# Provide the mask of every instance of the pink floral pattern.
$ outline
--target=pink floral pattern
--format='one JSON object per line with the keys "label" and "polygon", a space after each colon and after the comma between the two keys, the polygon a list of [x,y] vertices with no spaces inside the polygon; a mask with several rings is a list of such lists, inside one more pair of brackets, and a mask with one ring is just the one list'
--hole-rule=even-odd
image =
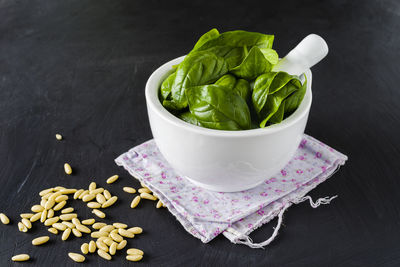
{"label": "pink floral pattern", "polygon": [[232,234],[225,231],[230,226],[240,233],[247,234],[264,223],[272,219],[283,205],[295,197],[303,196],[314,187],[328,178],[336,170],[339,165],[343,165],[347,157],[310,136],[305,135],[291,161],[282,170],[272,177],[266,177],[266,181],[258,187],[244,191],[232,193],[223,193],[208,191],[195,186],[175,172],[169,165],[159,152],[154,140],[147,141],[116,158],[116,163],[126,169],[136,178],[143,182],[159,197],[169,210],[181,223],[187,231],[204,242],[208,242],[221,233],[233,242],[235,238]]}

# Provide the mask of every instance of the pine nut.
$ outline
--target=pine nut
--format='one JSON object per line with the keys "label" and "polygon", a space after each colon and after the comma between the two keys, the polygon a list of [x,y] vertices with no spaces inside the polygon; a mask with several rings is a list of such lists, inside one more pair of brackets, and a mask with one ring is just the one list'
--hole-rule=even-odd
{"label": "pine nut", "polygon": [[26,218],[29,219],[35,214],[31,213],[22,213],[24,214],[20,214],[21,219],[22,218]]}
{"label": "pine nut", "polygon": [[92,240],[89,242],[89,251],[90,253],[94,253],[95,252],[97,247],[95,242]]}
{"label": "pine nut", "polygon": [[121,241],[117,246],[117,250],[122,250],[127,245],[127,241],[125,240]]}
{"label": "pine nut", "polygon": [[55,202],[59,203],[60,202],[66,200],[68,200],[68,196],[66,195],[62,195],[58,196],[55,200]]}
{"label": "pine nut", "polygon": [[84,196],[88,194],[89,194],[89,190],[85,190],[79,195],[78,199],[83,199]]}
{"label": "pine nut", "polygon": [[65,224],[59,223],[55,223],[51,226],[54,228],[58,230],[63,231],[67,229],[67,226]]}
{"label": "pine nut", "polygon": [[31,210],[36,213],[39,212],[43,211],[44,209],[44,207],[40,205],[35,205],[31,207]]}
{"label": "pine nut", "polygon": [[96,194],[94,195],[101,193],[105,192],[104,191],[104,188],[98,188],[89,192],[91,193],[89,194]]}
{"label": "pine nut", "polygon": [[158,209],[162,207],[163,206],[163,202],[162,204],[161,200],[159,200],[156,205],[157,210]]}
{"label": "pine nut", "polygon": [[72,233],[77,237],[82,237],[82,233],[77,229],[76,228],[72,228]]}
{"label": "pine nut", "polygon": [[82,221],[81,223],[85,225],[91,225],[95,223],[95,219],[91,218],[92,219],[87,219]]}
{"label": "pine nut", "polygon": [[40,219],[41,217],[42,212],[37,212],[39,213],[35,213],[30,219],[31,222],[34,222]]}
{"label": "pine nut", "polygon": [[84,189],[80,189],[76,191],[73,196],[74,199],[78,199],[78,198],[84,191]]}
{"label": "pine nut", "polygon": [[135,234],[141,234],[143,231],[144,230],[140,227],[133,227],[126,230]]}
{"label": "pine nut", "polygon": [[40,221],[40,222],[44,223],[47,218],[47,210],[43,210],[41,214]]}
{"label": "pine nut", "polygon": [[43,197],[44,196],[48,194],[49,193],[53,192],[53,188],[50,188],[43,190],[39,192],[39,195]]}
{"label": "pine nut", "polygon": [[18,262],[22,261],[26,261],[30,259],[30,256],[27,254],[18,254],[20,255],[16,255],[12,257],[12,261],[16,261]]}
{"label": "pine nut", "polygon": [[97,252],[99,256],[107,260],[111,260],[112,258],[108,253],[101,249],[98,249]]}
{"label": "pine nut", "polygon": [[92,212],[93,213],[98,217],[101,218],[105,218],[106,216],[107,215],[103,212],[97,209],[93,209]]}
{"label": "pine nut", "polygon": [[84,254],[88,254],[89,250],[89,244],[87,243],[83,243],[81,246],[81,252]]}
{"label": "pine nut", "polygon": [[36,238],[32,240],[32,245],[37,245],[35,246],[41,245],[49,241],[49,236],[42,236],[37,238]]}
{"label": "pine nut", "polygon": [[54,217],[54,210],[53,209],[49,209],[47,212],[47,217],[48,219]]}
{"label": "pine nut", "polygon": [[[5,224],[5,225],[10,223],[10,221],[8,217],[3,213],[0,213],[0,219],[3,224]],[[27,220],[24,218],[23,218],[23,219]]]}
{"label": "pine nut", "polygon": [[158,199],[155,197],[155,196],[148,193],[141,193],[140,196],[142,198],[155,201],[156,200]]}
{"label": "pine nut", "polygon": [[128,193],[132,193],[130,194],[136,193],[136,189],[135,189],[131,187],[123,187],[123,191],[127,192]]}
{"label": "pine nut", "polygon": [[70,235],[72,230],[70,229],[72,228],[66,228],[63,233],[62,236],[62,240],[64,241],[68,239]]}
{"label": "pine nut", "polygon": [[119,228],[118,231],[119,235],[120,235],[127,238],[134,238],[135,234],[131,232],[121,228]]}
{"label": "pine nut", "polygon": [[61,190],[65,190],[63,189],[60,190],[51,194],[48,198],[48,200],[52,200],[51,199],[55,201],[55,200],[58,196],[62,195]]}
{"label": "pine nut", "polygon": [[47,210],[51,209],[55,204],[55,201],[54,200],[49,198],[49,201],[48,199],[45,205],[45,209]]}
{"label": "pine nut", "polygon": [[136,196],[132,201],[130,207],[133,208],[137,207],[137,206],[139,203],[141,199],[141,198],[140,196]]}
{"label": "pine nut", "polygon": [[113,223],[113,226],[116,228],[125,228],[129,227],[125,224],[116,222],[117,223]]}
{"label": "pine nut", "polygon": [[55,191],[61,191],[59,190],[65,189],[65,187],[59,186],[56,187],[52,190]]}
{"label": "pine nut", "polygon": [[61,223],[67,226],[67,227],[72,229],[76,227],[75,226],[73,223],[65,221],[64,221]]}
{"label": "pine nut", "polygon": [[104,232],[96,231],[94,232],[92,232],[91,235],[92,238],[99,238],[103,236],[103,237],[107,237],[108,236],[108,232]]}
{"label": "pine nut", "polygon": [[140,182],[140,183],[143,188],[147,188],[146,184],[143,183],[145,182]]}
{"label": "pine nut", "polygon": [[88,189],[90,190],[88,191],[92,191],[95,190],[97,186],[95,182],[91,182],[89,185]]}
{"label": "pine nut", "polygon": [[97,240],[96,243],[97,248],[106,252],[110,251],[109,250],[109,249],[106,244],[102,241],[101,240]]}
{"label": "pine nut", "polygon": [[32,224],[31,223],[28,219],[24,218],[22,218],[21,222],[29,229],[33,228],[32,227]]}
{"label": "pine nut", "polygon": [[103,242],[108,246],[109,246],[110,248],[111,244],[115,241],[109,237],[101,237]]}
{"label": "pine nut", "polygon": [[96,195],[92,194],[88,194],[86,195],[81,199],[85,202],[88,202],[94,199],[95,197],[96,199]]}
{"label": "pine nut", "polygon": [[84,233],[91,233],[91,230],[87,227],[81,224],[76,224],[76,228],[80,231]]}
{"label": "pine nut", "polygon": [[115,182],[119,177],[118,175],[114,175],[110,177],[109,177],[106,182],[108,183],[106,184],[111,184]]}
{"label": "pine nut", "polygon": [[115,229],[111,231],[110,234],[113,233],[118,234],[118,229]]}
{"label": "pine nut", "polygon": [[77,214],[75,213],[67,213],[69,214],[64,214],[60,215],[60,219],[64,221],[68,221],[73,219],[71,218],[76,218],[77,216]]}
{"label": "pine nut", "polygon": [[103,193],[104,197],[105,195],[106,200],[108,200],[112,197],[111,193],[107,190],[105,189]]}
{"label": "pine nut", "polygon": [[128,261],[136,261],[134,262],[139,261],[144,257],[142,255],[127,255],[126,258]]}
{"label": "pine nut", "polygon": [[144,252],[142,250],[134,248],[131,248],[127,250],[127,254],[132,255],[144,255]]}
{"label": "pine nut", "polygon": [[53,207],[53,210],[56,211],[60,210],[66,205],[66,201],[63,201],[57,204],[57,205]]}
{"label": "pine nut", "polygon": [[117,242],[121,242],[123,239],[123,237],[116,233],[110,233],[110,237],[115,241]]}
{"label": "pine nut", "polygon": [[117,201],[118,197],[116,196],[112,196],[112,197],[102,204],[102,208],[106,208],[111,206]]}
{"label": "pine nut", "polygon": [[69,189],[63,188],[65,189],[61,189],[60,192],[60,193],[65,195],[72,194],[76,193],[77,191],[77,189]]}
{"label": "pine nut", "polygon": [[112,242],[111,246],[110,244],[109,253],[110,255],[114,255],[116,254],[117,246],[118,244],[116,242]]}
{"label": "pine nut", "polygon": [[153,192],[149,189],[147,188],[141,188],[137,191],[140,193],[149,193],[149,194]]}
{"label": "pine nut", "polygon": [[72,174],[72,170],[71,166],[67,163],[65,163],[64,166],[64,170],[67,175],[68,175]]}
{"label": "pine nut", "polygon": [[96,195],[96,200],[98,203],[103,204],[105,201],[106,203],[106,200],[104,196],[100,193]]}
{"label": "pine nut", "polygon": [[85,257],[83,255],[76,253],[74,253],[70,252],[69,254],[68,252],[68,255],[73,261],[77,262],[81,263],[79,262],[83,262],[85,261]]}
{"label": "pine nut", "polygon": [[94,229],[98,230],[107,225],[106,223],[98,222],[97,222],[93,224],[92,227]]}
{"label": "pine nut", "polygon": [[42,196],[42,200],[43,199],[47,200],[53,193],[54,192],[50,192],[46,194],[47,195]]}
{"label": "pine nut", "polygon": [[23,232],[27,232],[28,230],[28,229],[22,222],[18,222],[18,227],[19,231]]}
{"label": "pine nut", "polygon": [[63,138],[61,134],[56,134],[55,136],[57,140],[62,140],[62,138]]}
{"label": "pine nut", "polygon": [[74,208],[70,207],[66,208],[62,210],[61,211],[62,214],[65,214],[70,213],[74,211]]}
{"label": "pine nut", "polygon": [[49,226],[53,225],[53,224],[58,222],[59,221],[59,217],[57,216],[55,217],[54,217],[47,219],[44,223],[45,226]]}
{"label": "pine nut", "polygon": [[44,207],[46,204],[48,200],[49,199],[42,198],[40,204],[40,205]]}
{"label": "pine nut", "polygon": [[108,233],[115,229],[116,228],[112,225],[106,225],[102,227],[101,227],[99,231],[102,232],[108,232]]}
{"label": "pine nut", "polygon": [[80,225],[81,223],[78,218],[74,217],[76,218],[72,218],[71,222],[75,225]]}
{"label": "pine nut", "polygon": [[57,235],[58,234],[58,230],[56,228],[52,227],[48,229],[49,232]]}
{"label": "pine nut", "polygon": [[88,202],[87,205],[89,208],[101,208],[101,204],[97,202]]}

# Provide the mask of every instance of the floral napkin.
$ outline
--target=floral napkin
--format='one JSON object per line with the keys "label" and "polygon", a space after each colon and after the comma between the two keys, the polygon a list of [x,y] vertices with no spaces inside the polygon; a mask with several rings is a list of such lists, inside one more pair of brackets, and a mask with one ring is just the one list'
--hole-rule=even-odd
{"label": "floral napkin", "polygon": [[[282,219],[283,212],[292,204],[301,202],[308,199],[313,207],[323,204],[327,204],[331,199],[323,198],[314,203],[309,196],[304,197],[308,192],[327,179],[347,160],[346,156],[308,135],[304,135],[298,149],[293,157],[283,169],[272,177],[266,177],[265,182],[255,188],[244,191],[228,193],[209,191],[196,186],[186,179],[176,173],[160,153],[154,140],[150,140],[135,147],[120,156],[115,160],[118,165],[123,167],[133,176],[145,184],[166,206],[188,232],[205,243],[222,234],[233,243],[241,243],[255,248],[267,246],[277,235]],[[278,215],[278,224],[271,238],[259,244],[254,244],[248,235],[257,228],[271,220]]]}

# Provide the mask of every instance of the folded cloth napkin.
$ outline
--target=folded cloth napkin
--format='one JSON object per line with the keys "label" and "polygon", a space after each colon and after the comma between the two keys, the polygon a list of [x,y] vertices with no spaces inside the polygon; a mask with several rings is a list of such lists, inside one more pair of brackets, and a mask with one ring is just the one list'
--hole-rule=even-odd
{"label": "folded cloth napkin", "polygon": [[[187,231],[205,243],[211,240],[221,233],[233,243],[242,243],[254,248],[259,248],[268,245],[276,236],[282,221],[283,213],[291,204],[309,200],[312,207],[316,207],[320,204],[328,204],[332,198],[322,198],[314,203],[309,196],[305,196],[308,192],[327,179],[347,160],[346,156],[308,135],[304,135],[298,149],[293,157],[281,171],[272,177],[266,177],[265,182],[255,188],[244,191],[228,193],[209,191],[196,186],[175,172],[161,154],[154,140],[150,140],[135,147],[120,156],[115,160],[118,166],[122,166],[133,176],[142,182],[161,200]],[[278,225],[271,237],[262,243],[256,244],[247,236],[257,228],[271,220],[278,215]]]}

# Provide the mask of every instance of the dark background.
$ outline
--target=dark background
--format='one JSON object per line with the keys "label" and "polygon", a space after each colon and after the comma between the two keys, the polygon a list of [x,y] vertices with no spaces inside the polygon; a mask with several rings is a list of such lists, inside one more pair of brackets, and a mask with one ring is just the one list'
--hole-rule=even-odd
{"label": "dark background", "polygon": [[[122,176],[117,183],[106,187],[120,197],[118,205],[106,211],[110,219],[144,227],[145,233],[129,242],[129,246],[144,249],[145,256],[141,266],[400,266],[400,258],[399,130],[400,20],[400,4],[397,0],[369,1],[242,1],[167,1],[133,0],[126,1],[80,0],[0,0],[0,212],[5,212],[12,220],[11,226],[0,225],[0,265],[9,265],[12,254],[29,253],[33,259],[29,264],[38,266],[71,265],[67,252],[79,252],[80,244],[90,238],[64,242],[49,233],[52,241],[43,247],[34,247],[30,244],[33,237],[47,232],[42,224],[36,223],[33,231],[22,233],[17,230],[18,214],[29,211],[32,205],[39,202],[38,191],[56,185],[78,188],[85,187],[93,180],[104,187],[106,178],[116,173]],[[317,33],[325,38],[331,50],[327,58],[313,68],[313,104],[306,132],[349,156],[349,162],[333,177],[310,193],[314,197],[340,195],[331,205],[313,209],[305,204],[294,206],[284,217],[284,226],[277,239],[265,251],[232,244],[222,236],[206,244],[188,234],[168,211],[155,209],[153,202],[145,201],[135,210],[128,209],[132,196],[122,192],[122,186],[131,185],[137,188],[139,184],[114,163],[114,158],[151,137],[145,106],[144,89],[147,78],[158,66],[189,51],[198,37],[213,27],[223,31],[238,29],[276,34],[274,47],[282,57],[309,33]],[[121,251],[110,263],[97,256],[87,256],[87,265],[129,265]],[[256,241],[261,241],[271,234],[275,221],[250,235]],[[73,205],[83,217],[91,215],[89,210],[75,200]],[[70,162],[76,173],[71,176],[64,175],[63,162]],[[66,138],[61,143],[54,138],[55,133],[62,133]]]}

